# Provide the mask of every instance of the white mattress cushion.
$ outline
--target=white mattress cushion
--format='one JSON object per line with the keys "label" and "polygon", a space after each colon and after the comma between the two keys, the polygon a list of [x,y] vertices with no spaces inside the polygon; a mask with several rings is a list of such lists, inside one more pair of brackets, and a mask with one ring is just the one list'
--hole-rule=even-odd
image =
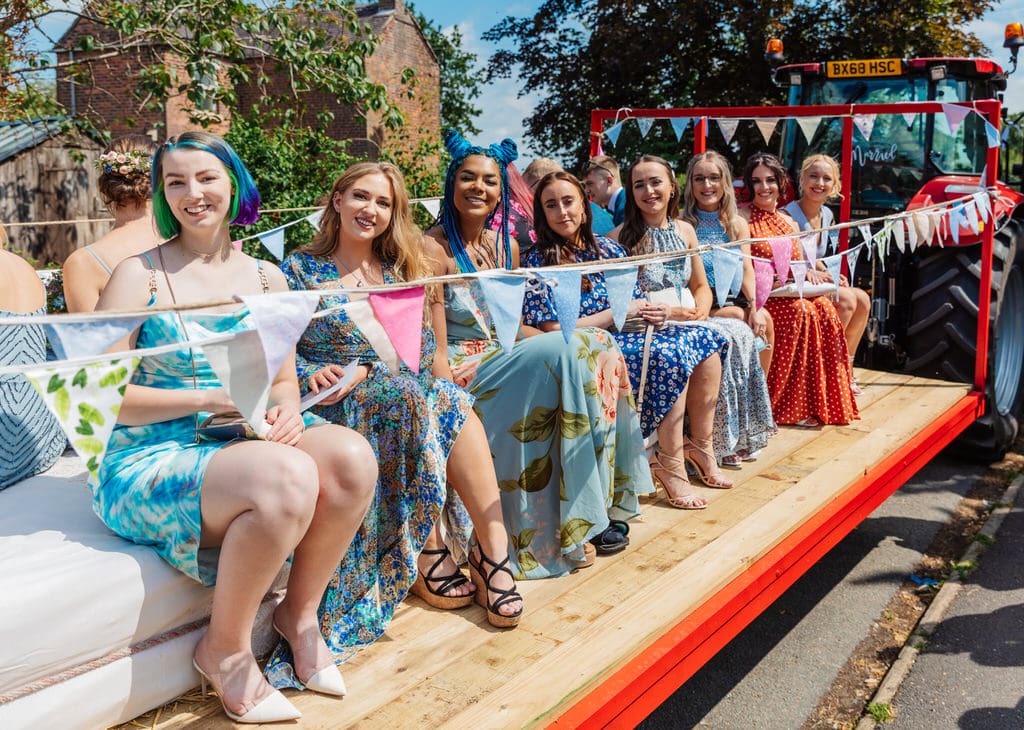
{"label": "white mattress cushion", "polygon": [[0,644],[0,702],[24,694],[27,685],[45,686],[61,679],[61,673],[97,660],[206,617],[209,613],[212,592],[169,566],[152,549],[125,541],[108,530],[93,512],[83,466],[76,456],[65,455],[47,472],[0,491],[0,618],[4,639]]}

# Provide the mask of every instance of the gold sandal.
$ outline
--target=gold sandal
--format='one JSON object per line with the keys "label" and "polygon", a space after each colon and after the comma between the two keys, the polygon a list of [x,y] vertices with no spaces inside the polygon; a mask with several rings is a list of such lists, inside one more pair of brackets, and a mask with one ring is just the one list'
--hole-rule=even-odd
{"label": "gold sandal", "polygon": [[719,489],[731,489],[735,484],[720,473],[716,475],[712,473],[711,468],[707,468],[695,457],[694,452],[698,453],[717,467],[716,461],[712,447],[711,438],[699,440],[684,436],[684,458],[687,463],[692,466],[701,482],[709,487]]}
{"label": "gold sandal", "polygon": [[[668,504],[678,509],[695,510],[705,509],[708,503],[704,498],[692,492],[680,495],[674,493],[669,489],[668,484],[656,475],[656,471],[660,470],[683,481],[689,486],[689,480],[686,472],[684,460],[667,454],[660,449],[656,449],[650,462],[651,473],[656,486],[665,491]],[[662,462],[662,458],[674,462],[681,467],[680,471],[667,466]]]}

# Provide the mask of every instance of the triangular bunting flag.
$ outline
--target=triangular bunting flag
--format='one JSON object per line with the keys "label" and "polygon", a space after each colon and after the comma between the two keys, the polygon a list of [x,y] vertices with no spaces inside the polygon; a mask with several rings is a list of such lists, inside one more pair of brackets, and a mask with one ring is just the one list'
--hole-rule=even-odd
{"label": "triangular bunting flag", "polygon": [[812,269],[814,267],[817,257],[818,234],[810,234],[799,237],[800,245],[806,261],[807,261]]}
{"label": "triangular bunting flag", "polygon": [[806,141],[810,143],[822,119],[821,115],[812,117],[802,117],[796,118],[796,122],[802,133]]}
{"label": "triangular bunting flag", "polygon": [[1000,143],[1000,139],[999,130],[986,119],[985,122],[985,126],[987,141],[987,147],[992,148],[999,147]]}
{"label": "triangular bunting flag", "polygon": [[733,137],[738,127],[740,119],[716,119],[718,125],[727,145],[731,143]]}
{"label": "triangular bunting flag", "polygon": [[973,110],[969,107],[959,106],[955,104],[944,104],[941,105],[951,135],[955,135],[964,118]]}
{"label": "triangular bunting flag", "polygon": [[683,117],[672,117],[670,120],[671,125],[678,141],[680,141],[683,134],[691,121],[691,118]]}
{"label": "triangular bunting flag", "polygon": [[894,221],[891,229],[897,248],[901,253],[905,252],[905,238],[904,223],[902,217]]}
{"label": "triangular bunting flag", "polygon": [[865,140],[870,140],[871,135],[875,123],[876,115],[872,114],[854,114],[853,120],[856,127],[861,133]]}
{"label": "triangular bunting flag", "polygon": [[85,463],[91,480],[96,482],[110,436],[116,424],[126,388],[139,361],[138,357],[123,357],[107,361],[84,364],[42,364],[37,368],[23,370],[23,375],[39,393],[43,401],[61,425],[72,447]]}
{"label": "triangular bunting flag", "polygon": [[[261,436],[266,431],[265,418],[272,379],[267,376],[267,356],[258,332],[254,330],[239,332],[229,341],[203,345],[202,350],[221,383],[244,418]],[[188,324],[190,329],[198,326],[198,322],[194,320]],[[196,335],[190,333],[190,339]]]}
{"label": "triangular bunting flag", "polygon": [[778,124],[779,118],[775,117],[773,118],[759,118],[754,120],[755,125],[760,132],[767,146]]}
{"label": "triangular bunting flag", "polygon": [[581,271],[577,269],[553,269],[544,271],[544,277],[553,280],[549,287],[556,310],[562,335],[567,343],[570,339],[578,321],[581,301]]}
{"label": "triangular bunting flag", "polygon": [[284,256],[285,236],[285,231],[283,226],[257,235],[257,237],[264,248],[274,256],[278,261],[283,260]]}
{"label": "triangular bunting flag", "polygon": [[807,264],[802,261],[793,261],[791,264],[791,270],[793,274],[794,281],[798,294],[802,299],[807,271]]}
{"label": "triangular bunting flag", "polygon": [[127,335],[147,319],[146,315],[139,316],[78,322],[55,323],[44,325],[49,339],[58,360],[74,359],[96,355],[104,352],[112,345]]}
{"label": "triangular bunting flag", "polygon": [[240,241],[232,241],[231,244],[235,249],[241,251],[243,247],[243,241],[239,240]]}
{"label": "triangular bunting flag", "polygon": [[778,281],[784,283],[788,280],[793,241],[789,238],[777,238],[767,241],[772,250],[774,263]]}
{"label": "triangular bunting flag", "polygon": [[931,218],[928,214],[915,212],[912,216],[918,235],[919,245],[929,245],[932,237],[932,223]]}
{"label": "triangular bunting flag", "polygon": [[651,117],[637,117],[636,120],[642,138],[646,137],[654,123],[655,119]]}
{"label": "triangular bunting flag", "polygon": [[859,256],[863,246],[859,245],[848,250],[845,254],[847,262],[847,268],[850,280],[853,281]]}
{"label": "triangular bunting flag", "polygon": [[368,298],[351,301],[343,305],[343,309],[360,332],[370,344],[378,356],[391,372],[396,373],[400,370],[401,359],[385,329],[377,319]]}
{"label": "triangular bunting flag", "polygon": [[836,254],[836,255],[825,257],[822,260],[834,283],[837,291],[838,292],[840,278],[843,258],[843,254]]}
{"label": "triangular bunting flag", "polygon": [[627,316],[629,305],[632,300],[638,273],[636,267],[621,269],[608,269],[603,272],[615,326],[617,330],[621,330],[624,325]]}
{"label": "triangular bunting flag", "polygon": [[905,219],[907,230],[907,243],[909,251],[912,252],[916,249],[918,241],[918,230],[916,216],[912,214]]}
{"label": "triangular bunting flag", "polygon": [[945,219],[944,211],[940,210],[933,210],[928,213],[930,220],[930,224],[931,235],[929,240],[935,240],[941,248],[943,245],[942,226]]}
{"label": "triangular bunting flag", "polygon": [[960,204],[949,207],[947,218],[949,231],[954,240],[955,244],[959,245],[961,227],[963,223],[962,207]]}
{"label": "triangular bunting flag", "polygon": [[775,277],[775,273],[772,264],[764,260],[758,259],[753,261],[755,276],[755,303],[756,309],[761,309],[767,300],[772,289]]}
{"label": "triangular bunting flag", "polygon": [[918,115],[912,112],[902,113],[902,116],[906,124],[908,130],[911,129]]}
{"label": "triangular bunting flag", "polygon": [[870,243],[873,239],[873,235],[868,224],[862,224],[857,227],[861,235],[862,242],[870,245]]}
{"label": "triangular bunting flag", "polygon": [[439,216],[440,210],[440,199],[427,199],[418,201],[428,212],[435,219]]}
{"label": "triangular bunting flag", "polygon": [[416,287],[370,293],[368,298],[377,319],[387,334],[396,352],[409,369],[418,374],[420,370],[424,308],[425,288],[420,286]]}
{"label": "triangular bunting flag", "polygon": [[605,156],[605,152],[603,149],[602,140],[601,136],[597,138],[596,152],[597,152],[596,156]]}
{"label": "triangular bunting flag", "polygon": [[730,294],[734,295],[739,293],[742,289],[742,285],[743,281],[745,264],[745,257],[738,251],[732,248],[731,253],[737,260],[734,271],[735,271],[729,290]]}
{"label": "triangular bunting flag", "polygon": [[1001,137],[1001,141],[1006,143],[1009,139],[1010,133],[1010,125],[1003,127]]}
{"label": "triangular bunting flag", "polygon": [[480,304],[483,299],[483,294],[476,279],[471,279],[467,281],[454,281],[447,284],[452,297],[459,301],[463,308],[471,312],[481,331],[488,340],[492,340],[491,333],[492,329],[490,317],[485,307]]}
{"label": "triangular bunting flag", "polygon": [[990,215],[990,199],[987,193],[980,191],[972,196],[982,221],[988,222]]}
{"label": "triangular bunting flag", "polygon": [[617,141],[621,132],[622,122],[620,122],[615,124],[604,132],[605,135],[609,140],[613,146],[617,146]]}
{"label": "triangular bunting flag", "polygon": [[838,250],[839,238],[839,232],[836,230],[828,230],[828,240],[827,251],[830,253],[834,253]]}
{"label": "triangular bunting flag", "polygon": [[320,222],[324,214],[325,209],[321,208],[306,216],[305,220],[311,225],[318,230],[320,226]]}
{"label": "triangular bunting flag", "polygon": [[715,282],[715,291],[719,307],[724,307],[729,295],[731,286],[735,276],[735,268],[738,264],[742,268],[742,259],[729,250],[715,245],[712,249],[712,265]]}
{"label": "triangular bunting flag", "polygon": [[265,355],[265,372],[271,383],[285,361],[306,329],[320,301],[319,295],[314,292],[302,291],[277,292],[269,295],[248,295],[239,297],[248,310],[260,339]]}
{"label": "triangular bunting flag", "polygon": [[524,278],[519,276],[493,275],[485,271],[478,279],[482,291],[499,341],[506,353],[512,352],[519,329],[526,282]]}
{"label": "triangular bunting flag", "polygon": [[963,213],[966,221],[975,234],[979,233],[981,229],[981,224],[979,218],[979,214],[974,200],[973,198],[963,203]]}

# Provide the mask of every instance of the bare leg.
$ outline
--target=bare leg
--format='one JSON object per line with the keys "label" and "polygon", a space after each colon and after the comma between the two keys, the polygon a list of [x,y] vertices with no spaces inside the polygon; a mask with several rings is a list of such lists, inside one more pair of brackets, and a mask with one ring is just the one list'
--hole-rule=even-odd
{"label": "bare leg", "polygon": [[236,714],[244,714],[273,691],[262,676],[251,650],[251,634],[256,612],[265,593],[287,557],[303,537],[313,517],[317,496],[318,470],[312,458],[295,448],[273,443],[246,441],[225,446],[212,458],[205,473],[201,491],[202,532],[201,547],[221,546],[210,625],[196,648],[195,660],[211,678],[224,704]]}
{"label": "bare leg", "polygon": [[689,380],[687,390],[687,410],[689,418],[692,446],[686,449],[687,456],[694,461],[703,481],[710,486],[727,488],[732,486],[732,482],[723,475],[718,466],[712,446],[715,409],[720,389],[722,373],[722,361],[716,352],[700,363],[695,369]]}
{"label": "bare leg", "polygon": [[296,673],[300,681],[304,681],[318,671],[334,663],[334,659],[323,638],[319,625],[317,610],[326,587],[360,525],[372,498],[377,478],[376,458],[370,445],[355,432],[345,427],[324,425],[309,429],[302,437],[297,447],[311,456],[317,465],[319,477],[319,493],[312,522],[295,550],[285,598],[275,611],[274,623],[284,634],[292,650]]}
{"label": "bare leg", "polygon": [[775,339],[773,319],[767,309],[761,309],[762,312],[766,319],[766,332],[765,336],[766,346],[759,354],[759,358],[762,369],[767,378],[770,367],[774,350],[774,345]]}
{"label": "bare leg", "polygon": [[657,427],[658,441],[657,452],[651,462],[652,475],[663,485],[673,506],[690,509],[699,509],[707,506],[707,501],[695,493],[686,475],[684,456],[684,445],[683,426],[689,386],[689,382]]}
{"label": "bare leg", "polygon": [[843,320],[846,339],[850,358],[854,357],[859,346],[866,327],[870,309],[870,298],[866,291],[855,287],[840,287],[840,299],[846,298],[853,302],[848,306],[851,310],[849,320]]}

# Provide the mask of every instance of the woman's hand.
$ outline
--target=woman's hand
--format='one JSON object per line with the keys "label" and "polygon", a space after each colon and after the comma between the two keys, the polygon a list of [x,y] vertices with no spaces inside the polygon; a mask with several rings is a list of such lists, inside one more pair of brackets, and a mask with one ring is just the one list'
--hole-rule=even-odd
{"label": "woman's hand", "polygon": [[830,272],[815,269],[807,270],[806,281],[812,284],[831,283],[833,282]]}
{"label": "woman's hand", "polygon": [[767,316],[763,309],[757,309],[752,305],[748,308],[747,322],[753,333],[756,337],[760,337],[767,341]]}
{"label": "woman's hand", "polygon": [[[309,385],[311,393],[318,394],[322,388],[328,388],[339,382],[344,373],[344,368],[336,364],[330,364],[320,369],[309,378]],[[344,387],[320,401],[318,405],[332,405],[338,402],[348,395],[353,389],[368,378],[370,370],[369,365],[359,365],[354,379]]]}
{"label": "woman's hand", "polygon": [[669,319],[669,306],[665,304],[648,302],[649,301],[641,301],[641,305],[639,314],[647,323],[657,326],[663,324]]}
{"label": "woman's hand", "polygon": [[215,414],[229,413],[238,411],[238,409],[224,388],[215,388],[196,391],[200,396],[201,402],[196,412],[207,412]]}
{"label": "woman's hand", "polygon": [[304,430],[304,424],[301,414],[293,404],[287,403],[271,407],[266,413],[265,418],[266,422],[272,427],[265,437],[267,441],[271,441],[291,446],[297,444]]}

